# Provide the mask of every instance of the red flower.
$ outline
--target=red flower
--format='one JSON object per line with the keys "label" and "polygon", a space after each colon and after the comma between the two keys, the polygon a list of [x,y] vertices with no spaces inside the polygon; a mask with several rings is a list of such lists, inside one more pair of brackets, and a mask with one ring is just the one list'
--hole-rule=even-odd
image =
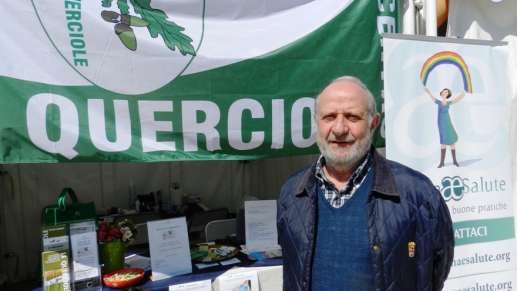
{"label": "red flower", "polygon": [[101,222],[98,229],[97,236],[97,240],[100,242],[108,242],[114,240],[121,240],[125,243],[127,243],[134,239],[134,235],[136,234],[136,229],[135,231],[134,226],[128,219],[124,219],[124,220],[114,223]]}
{"label": "red flower", "polygon": [[116,228],[113,228],[109,230],[108,235],[109,236],[110,236],[117,239],[122,237],[122,233],[121,233],[120,229]]}

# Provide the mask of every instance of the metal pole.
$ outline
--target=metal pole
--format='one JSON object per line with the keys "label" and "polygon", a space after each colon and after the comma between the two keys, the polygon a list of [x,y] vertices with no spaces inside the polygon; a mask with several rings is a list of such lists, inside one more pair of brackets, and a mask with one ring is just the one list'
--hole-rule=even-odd
{"label": "metal pole", "polygon": [[416,18],[415,9],[415,5],[414,0],[407,0],[405,1],[404,1],[406,5],[405,10],[403,16],[403,33],[405,34],[409,34],[414,35],[415,33],[415,16]]}
{"label": "metal pole", "polygon": [[427,36],[437,36],[437,15],[436,4],[436,0],[426,0],[424,4],[425,13],[426,33]]}

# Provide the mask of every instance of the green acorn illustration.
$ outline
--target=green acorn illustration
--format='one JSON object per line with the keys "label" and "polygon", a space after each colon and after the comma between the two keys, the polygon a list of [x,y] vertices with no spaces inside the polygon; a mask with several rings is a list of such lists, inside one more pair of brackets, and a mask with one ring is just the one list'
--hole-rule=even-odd
{"label": "green acorn illustration", "polygon": [[133,30],[131,26],[140,27],[145,27],[149,25],[148,22],[138,17],[125,14],[120,14],[116,12],[112,11],[103,10],[101,13],[101,17],[106,21],[111,23],[115,23],[114,29],[116,34],[124,46],[133,51],[135,51],[137,47],[137,41]]}
{"label": "green acorn illustration", "polygon": [[[196,52],[192,44],[193,40],[190,36],[184,33],[185,28],[168,19],[168,15],[164,11],[151,6],[152,0],[139,1],[139,0],[119,0],[116,2],[119,12],[107,10],[101,11],[101,16],[103,20],[110,23],[114,23],[114,31],[124,46],[133,51],[137,50],[137,40],[133,30],[136,27],[146,27],[151,38],[156,38],[161,37],[166,47],[172,51],[178,50],[184,56],[188,55],[195,56]],[[112,7],[114,0],[101,0],[101,6],[109,10]],[[129,2],[133,7],[133,13],[140,16],[130,15]]]}
{"label": "green acorn illustration", "polygon": [[133,51],[135,51],[137,47],[137,43],[135,35],[132,28],[128,25],[124,23],[117,23],[115,26],[115,32],[119,38],[122,43],[129,49]]}
{"label": "green acorn illustration", "polygon": [[116,12],[112,11],[103,10],[101,13],[101,16],[105,21],[113,23],[119,23],[120,21],[120,14]]}
{"label": "green acorn illustration", "polygon": [[134,27],[145,27],[149,25],[149,23],[145,20],[139,17],[126,14],[120,14],[114,11],[103,10],[101,13],[101,16],[105,21],[113,23],[124,23]]}

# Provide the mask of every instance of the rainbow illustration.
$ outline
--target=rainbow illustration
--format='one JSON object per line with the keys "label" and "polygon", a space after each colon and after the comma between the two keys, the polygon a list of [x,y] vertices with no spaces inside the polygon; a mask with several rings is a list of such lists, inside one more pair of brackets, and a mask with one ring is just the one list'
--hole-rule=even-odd
{"label": "rainbow illustration", "polygon": [[457,67],[461,73],[463,78],[464,90],[469,93],[472,93],[472,83],[470,73],[466,64],[462,57],[458,54],[454,52],[450,51],[443,51],[435,54],[426,60],[421,69],[420,73],[420,77],[424,85],[426,85],[429,75],[433,69],[440,65],[447,64],[453,65]]}

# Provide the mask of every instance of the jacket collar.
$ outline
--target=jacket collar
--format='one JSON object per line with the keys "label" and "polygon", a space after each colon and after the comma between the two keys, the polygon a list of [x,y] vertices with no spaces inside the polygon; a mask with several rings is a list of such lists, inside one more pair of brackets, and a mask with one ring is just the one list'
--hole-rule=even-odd
{"label": "jacket collar", "polygon": [[[386,159],[382,156],[372,147],[371,149],[373,162],[372,165],[374,169],[374,181],[372,189],[372,194],[373,192],[392,197],[398,197],[400,196],[397,190],[393,174],[388,165]],[[313,196],[315,192],[311,190],[316,182],[315,171],[316,163],[313,163],[313,165],[306,169],[294,190],[296,196],[306,195]]]}
{"label": "jacket collar", "polygon": [[393,174],[388,164],[387,159],[380,155],[376,150],[372,148],[373,153],[374,181],[372,192],[375,192],[392,197],[400,197],[399,192],[398,192]]}

